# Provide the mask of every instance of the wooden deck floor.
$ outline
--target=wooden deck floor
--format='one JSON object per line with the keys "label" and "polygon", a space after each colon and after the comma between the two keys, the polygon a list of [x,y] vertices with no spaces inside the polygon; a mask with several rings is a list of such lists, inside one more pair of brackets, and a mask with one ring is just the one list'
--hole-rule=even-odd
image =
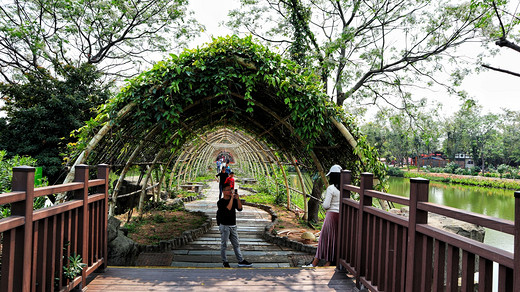
{"label": "wooden deck floor", "polygon": [[352,279],[342,272],[338,272],[333,268],[271,268],[239,268],[235,269],[215,268],[194,268],[190,269],[172,268],[130,268],[110,267],[103,273],[97,274],[88,284],[88,292],[103,291],[239,291],[243,292],[262,291],[347,291],[358,291]]}

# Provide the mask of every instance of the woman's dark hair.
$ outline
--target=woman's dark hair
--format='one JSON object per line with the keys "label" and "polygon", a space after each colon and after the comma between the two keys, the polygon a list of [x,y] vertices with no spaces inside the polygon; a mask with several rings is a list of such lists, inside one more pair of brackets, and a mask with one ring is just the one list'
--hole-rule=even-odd
{"label": "woman's dark hair", "polygon": [[334,185],[339,191],[340,181],[340,173],[333,172],[329,174],[329,184],[332,185]]}

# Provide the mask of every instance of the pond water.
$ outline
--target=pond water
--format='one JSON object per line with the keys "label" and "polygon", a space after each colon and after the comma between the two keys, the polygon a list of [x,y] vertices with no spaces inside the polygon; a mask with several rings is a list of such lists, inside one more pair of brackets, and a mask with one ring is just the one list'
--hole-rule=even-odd
{"label": "pond water", "polygon": [[[514,191],[492,188],[487,188],[459,185],[461,184],[450,184],[430,181],[429,188],[429,200],[430,202],[490,216],[510,220],[514,220]],[[508,251],[513,252],[513,236],[508,234],[492,230],[486,228],[485,243]],[[410,183],[408,178],[389,177],[389,189],[388,193],[402,196],[409,197]]]}

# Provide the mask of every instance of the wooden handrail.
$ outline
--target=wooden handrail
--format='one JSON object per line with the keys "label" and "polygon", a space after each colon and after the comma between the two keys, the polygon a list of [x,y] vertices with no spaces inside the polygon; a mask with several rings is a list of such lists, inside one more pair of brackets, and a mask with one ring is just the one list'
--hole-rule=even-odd
{"label": "wooden handrail", "polygon": [[[0,220],[0,232],[3,236],[2,245],[0,292],[23,291],[69,291],[78,286],[86,287],[86,278],[97,269],[106,269],[107,252],[108,188],[108,165],[98,165],[98,178],[89,180],[89,165],[76,165],[76,182],[59,185],[34,188],[34,168],[25,166],[13,168],[13,192],[0,194],[0,204],[11,204],[11,216]],[[48,208],[33,210],[33,198],[62,192],[73,192],[74,199]],[[73,279],[65,278],[64,267],[70,265],[69,256],[80,255],[87,266]]]}
{"label": "wooden handrail", "polygon": [[409,201],[410,201],[408,198],[390,194],[374,190],[366,190],[365,194],[372,197],[392,202],[403,205],[409,205]]}
{"label": "wooden handrail", "polygon": [[35,197],[45,196],[53,194],[61,193],[71,191],[82,189],[84,186],[82,182],[72,182],[74,183],[69,183],[65,184],[57,185],[42,187],[35,189]]}
{"label": "wooden handrail", "polygon": [[420,202],[417,207],[422,210],[434,213],[445,216],[462,221],[478,225],[495,230],[513,235],[515,230],[515,226],[513,221],[498,218],[467,211],[463,211],[452,207],[440,205],[434,203],[426,202]]}
{"label": "wooden handrail", "polygon": [[513,268],[514,254],[510,252],[467,238],[456,235],[455,234],[443,231],[426,224],[417,225],[417,231],[447,243],[453,246],[466,250],[470,250],[476,255],[481,256],[503,265],[510,268]]}
{"label": "wooden handrail", "polygon": [[25,198],[25,192],[8,192],[10,193],[6,193],[0,194],[0,205],[3,205],[12,203],[24,200]]}
{"label": "wooden handrail", "polygon": [[9,230],[14,229],[25,224],[25,218],[22,216],[11,216],[6,218],[0,219],[0,233]]}
{"label": "wooden handrail", "polygon": [[[337,262],[356,278],[356,285],[360,288],[362,284],[371,291],[474,291],[478,279],[479,291],[491,291],[494,285],[498,285],[498,291],[520,291],[520,192],[515,192],[515,222],[465,211],[428,202],[428,192],[429,180],[411,178],[410,199],[373,190],[373,176],[367,172],[360,175],[360,186],[351,185],[352,175],[351,171],[341,171],[341,183],[340,218],[338,223]],[[514,235],[514,253],[509,252],[456,234],[445,231],[428,224],[428,213],[433,213]],[[372,206],[372,198],[390,201],[409,207],[409,217],[401,216]],[[493,262],[498,265],[498,279],[493,276]],[[351,198],[351,192],[359,194],[359,202]],[[478,268],[479,279],[473,278]]]}

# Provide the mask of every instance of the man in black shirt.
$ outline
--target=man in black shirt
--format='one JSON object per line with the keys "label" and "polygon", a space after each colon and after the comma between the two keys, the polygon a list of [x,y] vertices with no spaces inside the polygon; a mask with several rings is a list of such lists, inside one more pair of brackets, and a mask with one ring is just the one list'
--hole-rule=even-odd
{"label": "man in black shirt", "polygon": [[227,243],[228,239],[231,241],[238,264],[239,267],[249,267],[253,265],[251,263],[243,259],[240,249],[236,223],[236,210],[242,211],[242,204],[237,191],[233,192],[229,184],[225,184],[223,187],[223,197],[217,203],[218,208],[217,215],[217,223],[219,226],[219,230],[221,234],[221,256],[224,267],[230,267],[226,253]]}
{"label": "man in black shirt", "polygon": [[225,182],[229,175],[228,174],[226,171],[225,167],[221,167],[221,172],[216,175],[216,179],[219,183],[219,199],[223,198],[222,197],[223,187]]}

